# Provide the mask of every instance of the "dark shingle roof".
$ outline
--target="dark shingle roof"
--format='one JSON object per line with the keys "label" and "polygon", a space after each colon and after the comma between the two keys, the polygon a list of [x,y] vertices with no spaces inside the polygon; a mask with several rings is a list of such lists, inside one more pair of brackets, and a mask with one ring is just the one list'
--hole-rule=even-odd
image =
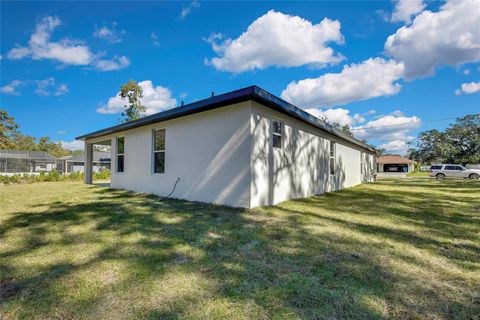
{"label": "dark shingle roof", "polygon": [[[110,162],[111,158],[111,154],[112,153],[108,152],[95,151],[93,154],[93,161],[95,162],[99,162],[101,161],[106,162]],[[82,155],[77,155],[73,156],[66,156],[61,158],[61,159],[70,161],[79,162],[83,162],[84,160],[84,156]]]}
{"label": "dark shingle roof", "polygon": [[95,138],[155,123],[185,116],[245,101],[252,100],[320,129],[357,145],[375,152],[373,148],[367,144],[343,133],[329,124],[295,106],[268,92],[256,86],[252,86],[237,90],[185,105],[161,112],[119,125],[114,126],[87,134],[77,137],[76,140],[82,140]]}

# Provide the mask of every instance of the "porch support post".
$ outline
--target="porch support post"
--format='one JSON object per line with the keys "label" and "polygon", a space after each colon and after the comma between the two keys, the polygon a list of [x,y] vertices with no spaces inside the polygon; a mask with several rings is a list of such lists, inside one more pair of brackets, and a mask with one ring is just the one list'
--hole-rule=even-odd
{"label": "porch support post", "polygon": [[85,148],[84,169],[84,183],[87,184],[92,184],[93,161],[93,144],[89,143],[85,140]]}

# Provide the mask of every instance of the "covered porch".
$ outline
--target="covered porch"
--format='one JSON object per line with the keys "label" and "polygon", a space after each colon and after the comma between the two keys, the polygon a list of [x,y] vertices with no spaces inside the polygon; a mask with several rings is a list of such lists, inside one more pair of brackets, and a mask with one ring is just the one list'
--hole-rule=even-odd
{"label": "covered porch", "polygon": [[[93,184],[93,177],[95,161],[94,160],[94,154],[95,146],[106,146],[110,147],[110,158],[112,160],[111,139],[106,139],[98,141],[85,141],[84,166],[84,184]],[[108,167],[112,168],[111,163]],[[102,182],[101,185],[106,184]]]}

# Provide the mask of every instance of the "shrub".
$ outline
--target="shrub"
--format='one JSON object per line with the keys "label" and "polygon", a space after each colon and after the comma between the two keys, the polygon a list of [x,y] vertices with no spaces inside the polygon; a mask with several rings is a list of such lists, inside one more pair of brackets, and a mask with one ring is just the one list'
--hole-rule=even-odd
{"label": "shrub", "polygon": [[[37,175],[25,173],[23,174],[15,174],[10,176],[0,175],[0,183],[5,185],[9,184],[26,183],[40,182],[63,181],[83,181],[84,177],[84,173],[78,172],[73,172],[69,174],[63,175],[56,171],[49,172],[42,172]],[[93,180],[106,180],[110,178],[111,174],[111,170],[104,170],[97,172],[93,173]]]}

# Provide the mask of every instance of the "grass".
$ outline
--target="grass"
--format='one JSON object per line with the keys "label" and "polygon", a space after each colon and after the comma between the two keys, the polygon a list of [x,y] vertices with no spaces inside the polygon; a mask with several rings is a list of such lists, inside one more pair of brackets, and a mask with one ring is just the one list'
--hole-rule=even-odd
{"label": "grass", "polygon": [[252,210],[243,210],[177,200],[160,200],[156,197],[73,182],[48,182],[0,187],[0,319],[334,319],[480,319],[480,185],[478,181],[413,179],[385,180],[311,198],[287,202],[275,207]]}
{"label": "grass", "polygon": [[429,177],[429,172],[425,171],[413,171],[415,172],[411,172],[407,173],[407,177]]}

